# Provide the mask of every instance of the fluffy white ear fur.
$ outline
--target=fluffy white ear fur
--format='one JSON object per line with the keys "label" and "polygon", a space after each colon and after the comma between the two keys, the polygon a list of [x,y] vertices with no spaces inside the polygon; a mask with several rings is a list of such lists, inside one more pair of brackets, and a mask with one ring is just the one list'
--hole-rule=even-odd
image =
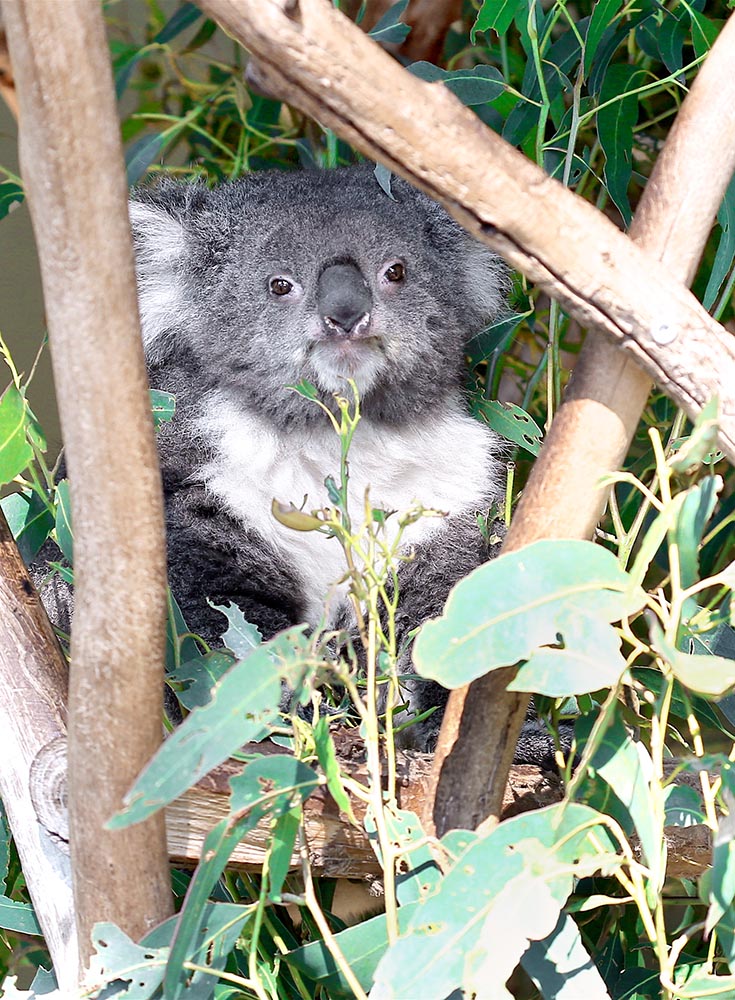
{"label": "fluffy white ear fur", "polygon": [[494,320],[506,307],[506,299],[511,287],[510,275],[504,262],[487,247],[473,241],[465,257],[465,281],[468,298],[474,303],[488,320]]}
{"label": "fluffy white ear fur", "polygon": [[183,225],[165,210],[154,205],[130,200],[129,213],[134,239],[139,309],[143,341],[147,358],[154,361],[165,353],[166,343],[176,317],[182,314],[184,278],[181,266],[186,252],[186,237]]}

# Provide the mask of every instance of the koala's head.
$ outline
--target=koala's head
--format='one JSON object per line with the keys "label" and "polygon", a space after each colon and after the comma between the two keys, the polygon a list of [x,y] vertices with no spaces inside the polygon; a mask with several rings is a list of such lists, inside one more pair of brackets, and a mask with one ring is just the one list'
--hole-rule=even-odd
{"label": "koala's head", "polygon": [[325,399],[354,379],[363,400],[363,411],[387,419],[402,419],[443,398],[460,384],[465,341],[499,313],[507,290],[507,271],[498,257],[463,231],[438,205],[400,180],[392,181],[393,200],[382,191],[369,167],[295,173],[272,171],[253,174],[210,191],[202,186],[170,183],[136,192],[131,205],[143,333],[149,363],[159,364],[182,353],[192,355],[207,384],[223,388],[280,422],[297,419],[304,403],[284,388],[305,378],[317,386]]}

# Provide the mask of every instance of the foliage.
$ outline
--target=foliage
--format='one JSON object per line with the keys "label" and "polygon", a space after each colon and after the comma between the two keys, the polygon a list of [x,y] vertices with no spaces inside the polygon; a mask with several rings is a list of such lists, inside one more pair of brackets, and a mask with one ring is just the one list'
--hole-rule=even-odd
{"label": "foliage", "polygon": [[[210,833],[195,875],[174,873],[180,913],[136,945],[111,926],[97,928],[94,982],[107,996],[226,997],[445,997],[480,988],[493,997],[625,998],[735,996],[735,856],[733,846],[735,711],[727,693],[735,686],[733,474],[715,451],[716,399],[692,428],[662,395],[653,394],[595,542],[547,542],[484,565],[455,589],[442,615],[415,640],[418,672],[451,688],[495,667],[519,664],[512,687],[537,694],[536,708],[551,726],[575,718],[575,749],[558,759],[566,793],[561,804],[504,822],[491,832],[454,831],[437,842],[398,804],[393,732],[403,724],[394,623],[401,533],[422,511],[348,510],[348,450],[360,412],[357,398],[340,398],[326,415],[342,443],[340,468],[326,471],[323,509],[273,508],[285,524],[334,536],[345,551],[345,576],[361,626],[358,637],[294,629],[265,644],[236,607],[222,608],[225,651],[211,651],[189,634],[172,597],[167,670],[187,717],[140,778],[115,826],[130,823],[174,797],[247,740],[269,732],[292,752],[281,757],[254,756],[232,784],[231,814]],[[727,11],[699,0],[557,3],[473,0],[447,34],[439,66],[420,60],[408,70],[453,91],[482,121],[620,224],[627,225],[675,114]],[[189,2],[164,13],[156,0],[146,0],[145,38],[122,21],[116,3],[106,5],[130,182],[164,173],[217,182],[263,167],[331,166],[354,161],[356,155],[332,133],[275,100],[250,93],[243,82],[244,54]],[[581,335],[558,306],[519,279],[512,312],[468,343],[472,411],[520,449],[509,471],[509,510],[557,408]],[[64,554],[54,571],[72,577],[73,530],[67,483],[57,482],[21,376],[3,347],[11,382],[0,398],[0,481],[17,489],[1,503],[27,560],[51,536]],[[348,929],[330,912],[332,886],[313,877],[302,826],[303,805],[311,791],[325,786],[353,823],[359,806],[384,868],[385,913]],[[730,184],[694,288],[716,318],[733,321],[735,184]],[[666,825],[700,825],[714,830],[713,867],[699,882],[666,882]],[[367,778],[361,782],[342,773],[314,681],[331,684],[340,708],[349,706],[365,737]],[[0,815],[0,927],[23,935],[37,933],[17,859]],[[233,846],[259,821],[273,834],[260,875],[237,874],[225,868]],[[376,42],[397,46],[406,35],[403,0],[372,29]],[[11,938],[0,938],[0,974],[24,961],[24,950]],[[23,197],[19,180],[4,170],[0,218]],[[171,419],[175,400],[159,393],[151,400],[155,421]],[[700,791],[675,783],[675,762],[695,775]],[[283,714],[280,678],[288,681],[293,710]]]}

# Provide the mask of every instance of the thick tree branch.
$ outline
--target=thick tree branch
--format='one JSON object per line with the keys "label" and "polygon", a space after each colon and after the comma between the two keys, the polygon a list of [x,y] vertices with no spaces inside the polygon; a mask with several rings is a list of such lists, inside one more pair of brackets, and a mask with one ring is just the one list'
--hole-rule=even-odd
{"label": "thick tree branch", "polygon": [[735,343],[661,263],[653,261],[592,206],[559,184],[492,132],[440,84],[428,84],[413,77],[335,9],[321,0],[199,0],[199,5],[257,57],[257,73],[266,90],[279,95],[331,127],[366,154],[388,165],[442,202],[465,227],[503,254],[511,263],[561,302],[583,324],[597,326],[633,356],[656,382],[693,417],[715,392],[722,400],[721,448],[735,460]]}
{"label": "thick tree branch", "polygon": [[[542,538],[589,538],[602,511],[607,493],[599,484],[602,476],[621,467],[651,388],[649,377],[603,337],[591,332],[581,352],[565,401],[556,416],[513,519],[502,551],[511,551]],[[641,200],[629,234],[639,246],[667,266],[673,278],[691,282],[724,192],[735,168],[735,77],[731,71],[735,58],[735,18],[731,18],[718,39],[681,108]],[[434,777],[437,784],[432,819],[438,831],[499,816],[506,780],[529,698],[505,689],[514,671],[504,670],[484,676],[470,686],[451,693],[435,757]]]}
{"label": "thick tree branch", "polygon": [[137,313],[133,261],[126,205],[127,195],[112,78],[101,8],[96,0],[60,4],[37,0],[4,0],[4,14],[19,97],[21,162],[39,252],[56,386],[71,483],[75,539],[76,610],[73,627],[69,709],[69,811],[75,904],[82,966],[90,956],[90,931],[95,921],[113,920],[136,940],[172,911],[163,816],[119,834],[103,828],[160,742],[165,624],[165,553],[161,491]]}

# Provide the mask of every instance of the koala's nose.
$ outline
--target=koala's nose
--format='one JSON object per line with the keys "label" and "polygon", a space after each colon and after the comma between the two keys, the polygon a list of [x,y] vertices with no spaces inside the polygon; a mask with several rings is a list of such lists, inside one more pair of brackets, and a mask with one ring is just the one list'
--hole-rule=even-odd
{"label": "koala's nose", "polygon": [[366,335],[369,328],[372,297],[366,282],[358,268],[351,264],[328,266],[320,276],[317,288],[317,304],[323,329],[327,335],[341,337],[358,338]]}

